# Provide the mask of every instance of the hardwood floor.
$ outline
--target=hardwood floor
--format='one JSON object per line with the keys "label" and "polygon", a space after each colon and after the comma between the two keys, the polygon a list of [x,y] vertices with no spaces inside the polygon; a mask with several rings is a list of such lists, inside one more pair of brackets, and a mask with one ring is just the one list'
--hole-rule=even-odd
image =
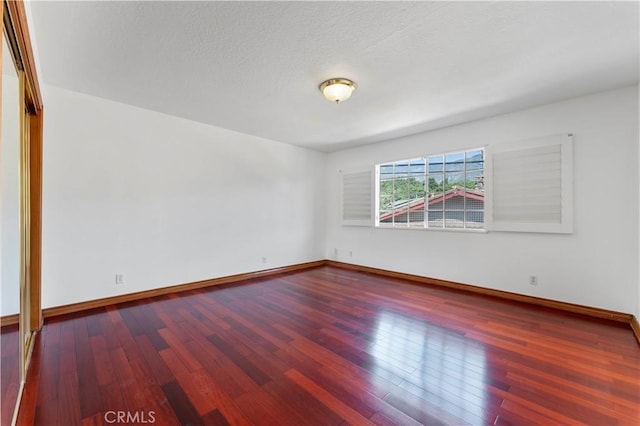
{"label": "hardwood floor", "polygon": [[347,425],[488,424],[503,425],[554,424],[637,425],[640,419],[640,350],[629,327],[502,300],[329,267],[323,267],[296,273],[251,281],[240,285],[197,290],[99,309],[47,320],[36,345],[18,425],[90,425],[119,424],[196,425],[254,424],[267,425]]}
{"label": "hardwood floor", "polygon": [[0,395],[1,399],[0,410],[0,425],[7,425],[11,423],[20,387],[20,368],[18,324],[3,326],[0,330],[0,351],[1,355],[0,366]]}

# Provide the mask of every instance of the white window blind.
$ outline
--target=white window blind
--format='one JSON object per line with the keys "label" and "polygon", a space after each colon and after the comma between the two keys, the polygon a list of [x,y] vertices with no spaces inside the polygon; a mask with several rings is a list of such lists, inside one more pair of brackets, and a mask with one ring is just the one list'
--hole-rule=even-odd
{"label": "white window blind", "polygon": [[373,185],[372,170],[342,174],[342,225],[367,226],[372,226],[373,208]]}
{"label": "white window blind", "polygon": [[556,135],[543,138],[512,143],[493,145],[491,158],[492,178],[491,192],[492,208],[492,217],[491,230],[504,231],[572,233],[573,204],[572,189],[573,184],[572,173],[572,135]]}

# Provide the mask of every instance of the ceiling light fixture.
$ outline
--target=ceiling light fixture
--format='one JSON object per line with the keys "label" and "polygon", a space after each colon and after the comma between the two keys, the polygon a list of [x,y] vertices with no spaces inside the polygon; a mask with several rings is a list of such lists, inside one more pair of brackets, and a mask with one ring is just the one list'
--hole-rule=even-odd
{"label": "ceiling light fixture", "polygon": [[353,81],[343,78],[334,78],[325,81],[319,85],[319,89],[327,100],[331,102],[339,103],[349,99],[352,94],[355,90],[357,86]]}

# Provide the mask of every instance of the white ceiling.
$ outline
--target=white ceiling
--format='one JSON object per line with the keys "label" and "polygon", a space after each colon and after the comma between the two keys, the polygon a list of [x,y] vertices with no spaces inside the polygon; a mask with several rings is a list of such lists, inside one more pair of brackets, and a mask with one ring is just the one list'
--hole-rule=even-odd
{"label": "white ceiling", "polygon": [[[325,151],[369,143],[639,82],[639,2],[160,2],[31,2],[33,31],[40,62],[41,80],[45,83],[253,135]],[[321,97],[318,86],[325,78],[346,77],[357,81],[358,89],[350,100],[337,106]]]}

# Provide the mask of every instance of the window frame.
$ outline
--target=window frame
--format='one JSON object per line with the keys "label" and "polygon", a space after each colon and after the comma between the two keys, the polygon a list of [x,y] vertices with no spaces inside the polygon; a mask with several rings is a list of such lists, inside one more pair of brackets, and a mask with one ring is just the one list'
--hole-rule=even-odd
{"label": "window frame", "polygon": [[[479,147],[466,148],[404,159],[379,163],[375,164],[374,185],[375,189],[374,200],[374,227],[380,229],[403,229],[457,232],[479,232],[483,233],[488,231],[487,200],[487,182],[491,180],[486,178],[488,170],[487,166],[488,146],[477,146]],[[447,211],[445,203],[442,210],[443,220],[442,226],[437,227],[429,226],[428,215],[430,211],[428,207],[429,192],[428,188],[429,176],[434,174],[429,172],[429,159],[435,157],[443,157],[441,174],[444,182],[446,174],[446,157],[454,155],[462,155],[464,180],[467,181],[467,161],[469,153],[481,151],[483,158],[482,170],[483,182],[483,208],[468,210],[466,196],[465,198],[464,208],[455,210],[462,213],[463,219],[461,227],[447,227],[445,216]],[[422,225],[411,225],[410,216],[411,210],[407,210],[407,221],[405,226],[394,223],[385,223],[380,221],[381,213],[380,201],[381,175],[381,167],[403,163],[408,166],[407,177],[411,177],[410,167],[416,160],[422,160],[424,167],[423,178],[424,176],[423,215]],[[469,212],[483,212],[482,227],[467,227],[467,219]],[[391,180],[395,180],[395,174]],[[466,192],[466,185],[463,190]],[[456,171],[448,171],[451,173]]]}

